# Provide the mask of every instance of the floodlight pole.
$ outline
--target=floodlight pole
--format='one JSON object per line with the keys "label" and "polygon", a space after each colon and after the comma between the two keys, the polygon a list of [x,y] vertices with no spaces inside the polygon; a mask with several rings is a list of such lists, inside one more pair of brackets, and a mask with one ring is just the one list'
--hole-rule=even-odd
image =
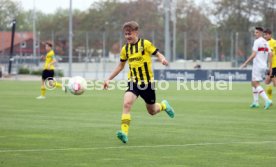
{"label": "floodlight pole", "polygon": [[35,22],[36,18],[35,3],[35,0],[33,0],[33,21],[32,19],[33,27],[33,53],[34,63],[37,64],[36,62],[39,60],[36,61],[36,57],[37,59],[36,54],[36,26]]}
{"label": "floodlight pole", "polygon": [[272,18],[271,25],[272,23],[271,29],[273,33],[274,31],[274,27],[275,29],[274,25],[275,21],[274,17],[275,11],[275,2],[276,4],[275,0],[273,0],[273,5],[272,10],[273,10],[272,14]]}
{"label": "floodlight pole", "polygon": [[13,56],[14,42],[14,38],[16,26],[16,20],[15,18],[12,22],[12,32],[11,41],[10,56],[9,60],[8,73],[11,74],[12,64],[13,59],[12,61]]}
{"label": "floodlight pole", "polygon": [[169,60],[171,60],[170,43],[170,36],[169,21],[170,21],[169,14],[170,10],[169,8],[170,4],[170,0],[163,0],[163,4],[165,13],[165,33],[164,31],[165,35],[165,57]]}
{"label": "floodlight pole", "polygon": [[68,76],[71,77],[72,77],[72,35],[73,37],[72,28],[72,0],[70,0],[69,16],[69,57],[68,55],[69,59],[69,72]]}
{"label": "floodlight pole", "polygon": [[176,18],[176,14],[177,0],[173,0],[172,2],[171,13],[171,19],[173,23],[173,54],[172,61],[176,61],[176,24],[177,20]]}

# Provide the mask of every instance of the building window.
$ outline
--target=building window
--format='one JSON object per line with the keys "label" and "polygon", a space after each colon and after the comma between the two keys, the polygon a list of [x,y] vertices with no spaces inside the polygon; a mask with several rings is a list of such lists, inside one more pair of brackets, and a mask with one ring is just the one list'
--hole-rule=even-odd
{"label": "building window", "polygon": [[26,48],[27,46],[27,45],[26,41],[24,41],[20,43],[20,47],[22,48]]}

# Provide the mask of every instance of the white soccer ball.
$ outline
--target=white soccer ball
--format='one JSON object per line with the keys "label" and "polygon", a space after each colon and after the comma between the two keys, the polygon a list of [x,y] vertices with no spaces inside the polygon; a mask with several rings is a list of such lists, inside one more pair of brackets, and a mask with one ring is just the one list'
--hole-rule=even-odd
{"label": "white soccer ball", "polygon": [[75,95],[80,95],[84,93],[84,92],[87,88],[87,84],[86,80],[83,77],[77,76],[70,78],[68,84],[68,88],[71,93]]}

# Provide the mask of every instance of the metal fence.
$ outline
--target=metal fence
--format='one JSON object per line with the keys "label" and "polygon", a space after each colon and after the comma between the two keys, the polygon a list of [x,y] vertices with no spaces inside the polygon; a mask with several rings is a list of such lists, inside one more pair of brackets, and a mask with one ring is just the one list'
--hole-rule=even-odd
{"label": "metal fence", "polygon": [[[204,31],[200,32],[195,32],[191,33],[185,32],[178,32],[174,41],[171,41],[171,47],[175,41],[175,51],[171,50],[171,55],[165,55],[170,61],[175,62],[195,61],[198,62],[229,62],[233,68],[238,67],[250,55],[252,46],[254,39],[253,33],[247,32],[231,32],[209,31]],[[99,32],[74,32],[73,39],[73,63],[80,63],[88,64],[92,63],[99,63],[118,62],[121,48],[124,43],[124,35],[120,32],[116,32],[103,31]],[[68,32],[55,32],[37,32],[37,43],[48,41],[52,41],[58,61],[64,63],[68,62]],[[16,60],[18,65],[26,64],[33,67],[37,67],[40,54],[46,54],[41,52],[43,45],[37,45],[37,56],[35,57],[31,54],[24,54],[19,52],[15,53],[14,57]],[[164,32],[153,31],[151,32],[141,32],[139,37],[148,39],[164,54]],[[0,40],[0,50],[1,48],[0,57],[0,64],[5,65],[8,60],[9,54],[2,49],[5,41]],[[20,47],[24,46],[25,45],[20,44]],[[4,38],[0,36],[0,39]]]}

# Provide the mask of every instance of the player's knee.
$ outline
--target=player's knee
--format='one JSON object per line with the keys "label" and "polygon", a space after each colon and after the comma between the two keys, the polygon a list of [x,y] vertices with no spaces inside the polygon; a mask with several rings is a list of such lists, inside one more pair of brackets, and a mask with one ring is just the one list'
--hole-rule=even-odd
{"label": "player's knee", "polygon": [[129,102],[124,102],[123,107],[126,109],[130,109],[131,107],[131,103]]}
{"label": "player's knee", "polygon": [[256,88],[257,87],[259,86],[259,83],[256,81],[252,81],[251,85]]}
{"label": "player's knee", "polygon": [[152,116],[156,114],[154,111],[148,110],[148,113]]}
{"label": "player's knee", "polygon": [[268,79],[266,79],[265,82],[265,84],[270,84],[270,80]]}
{"label": "player's knee", "polygon": [[156,114],[155,109],[152,107],[147,107],[147,110],[149,114],[153,116],[154,115]]}

